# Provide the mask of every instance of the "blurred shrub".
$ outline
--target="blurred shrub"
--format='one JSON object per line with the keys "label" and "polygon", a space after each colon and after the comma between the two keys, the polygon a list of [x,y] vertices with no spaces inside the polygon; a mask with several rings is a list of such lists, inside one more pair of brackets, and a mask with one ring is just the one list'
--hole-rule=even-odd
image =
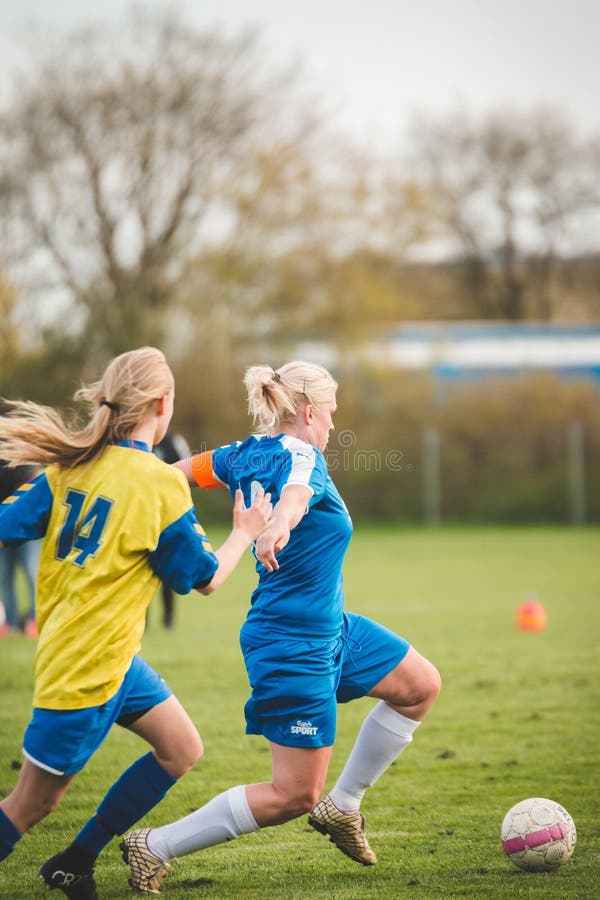
{"label": "blurred shrub", "polygon": [[[561,380],[550,375],[531,375],[459,384],[434,380],[425,374],[362,368],[349,359],[344,371],[335,373],[340,385],[334,432],[326,452],[330,472],[354,519],[413,523],[425,520],[426,430],[434,428],[439,436],[440,515],[442,521],[491,522],[570,522],[573,505],[570,464],[569,429],[578,423],[583,435],[584,501],[587,522],[600,522],[600,390],[591,381]],[[239,439],[251,432],[239,369],[217,373],[201,358],[175,364],[177,392],[174,426],[197,452]],[[83,369],[85,348],[65,338],[62,343],[47,342],[43,355],[24,356],[12,362],[6,357],[0,379],[1,394],[14,399],[21,397],[71,409],[71,397],[81,381],[72,374]],[[230,521],[231,503],[225,491],[195,491],[198,512],[201,522]]]}
{"label": "blurred shrub", "polygon": [[[374,372],[358,375],[354,383],[341,383],[335,431],[327,451],[332,475],[354,516],[397,521],[424,520],[425,464],[424,433],[426,427],[436,428],[440,439],[439,470],[442,520],[485,522],[568,521],[572,513],[568,430],[573,423],[579,423],[583,430],[586,519],[600,521],[600,414],[598,388],[589,382],[560,380],[549,375],[522,376],[461,385],[444,385],[421,376]],[[348,410],[345,401],[352,394]]]}
{"label": "blurred shrub", "polygon": [[[424,375],[349,368],[345,374],[339,373],[338,411],[326,455],[331,474],[354,518],[405,523],[423,522],[425,515],[425,429],[433,427],[438,431],[441,521],[492,522],[569,522],[572,509],[568,434],[571,424],[580,422],[583,432],[586,518],[590,522],[600,522],[600,411],[598,387],[589,382],[560,380],[549,375],[523,376],[461,385],[440,383]],[[236,386],[239,396],[228,417],[219,412],[218,420],[204,407],[204,434],[198,433],[200,397],[196,388],[178,393],[178,412],[188,421],[196,450],[242,438],[252,429],[243,417],[244,399]],[[201,521],[230,519],[230,503],[225,491],[198,491],[196,501]],[[191,405],[186,413],[185,398]]]}

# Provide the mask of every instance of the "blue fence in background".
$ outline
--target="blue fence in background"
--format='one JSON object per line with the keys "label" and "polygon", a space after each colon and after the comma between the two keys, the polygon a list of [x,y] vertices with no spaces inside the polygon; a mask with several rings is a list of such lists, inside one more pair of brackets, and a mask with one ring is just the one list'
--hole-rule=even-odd
{"label": "blue fence in background", "polygon": [[509,324],[505,323],[417,323],[400,325],[380,335],[371,350],[375,358],[395,368],[427,370],[440,379],[473,380],[488,376],[508,376],[521,373],[550,372],[566,377],[589,378],[600,384],[600,325],[544,325],[532,323]]}

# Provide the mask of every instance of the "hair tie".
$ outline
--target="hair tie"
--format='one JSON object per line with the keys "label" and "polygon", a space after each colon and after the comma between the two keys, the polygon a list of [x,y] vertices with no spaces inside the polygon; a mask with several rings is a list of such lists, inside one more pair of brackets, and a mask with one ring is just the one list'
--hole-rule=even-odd
{"label": "hair tie", "polygon": [[103,405],[107,407],[112,411],[117,412],[119,408],[117,404],[109,401],[103,398],[99,401],[101,406]]}
{"label": "hair tie", "polygon": [[272,378],[276,383],[280,383],[281,381],[281,377],[279,373],[277,372],[273,372]]}

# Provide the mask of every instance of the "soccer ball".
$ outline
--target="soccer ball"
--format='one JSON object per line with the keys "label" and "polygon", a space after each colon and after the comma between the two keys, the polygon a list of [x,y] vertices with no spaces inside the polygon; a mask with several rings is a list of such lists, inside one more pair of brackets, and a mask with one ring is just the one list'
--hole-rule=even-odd
{"label": "soccer ball", "polygon": [[559,804],[551,800],[542,798],[530,798],[517,803],[507,813],[502,823],[501,832],[502,845],[505,853],[516,866],[527,871],[547,871],[552,870],[566,863],[572,855],[576,841],[576,830],[574,822],[569,813]]}

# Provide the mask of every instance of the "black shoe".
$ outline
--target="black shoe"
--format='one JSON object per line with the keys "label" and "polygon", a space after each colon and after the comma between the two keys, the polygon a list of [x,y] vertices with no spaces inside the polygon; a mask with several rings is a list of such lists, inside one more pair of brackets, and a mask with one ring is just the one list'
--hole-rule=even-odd
{"label": "black shoe", "polygon": [[54,856],[42,865],[39,871],[39,876],[49,889],[60,889],[70,900],[99,900],[92,870],[81,873],[70,871],[65,863],[66,852],[62,852]]}

